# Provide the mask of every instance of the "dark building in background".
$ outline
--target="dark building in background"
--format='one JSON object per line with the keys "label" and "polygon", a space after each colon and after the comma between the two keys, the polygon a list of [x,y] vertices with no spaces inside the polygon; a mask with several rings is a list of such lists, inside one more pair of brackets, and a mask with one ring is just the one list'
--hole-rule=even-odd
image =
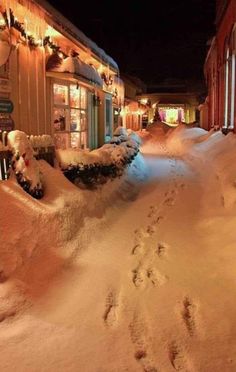
{"label": "dark building in background", "polygon": [[222,128],[223,132],[231,131],[235,131],[236,127],[235,92],[236,76],[235,65],[236,45],[236,0],[217,0],[216,5],[216,35],[211,41],[210,47],[205,62],[204,71],[208,89],[208,96],[204,104],[200,106],[201,116],[201,124],[203,128],[208,129],[212,127]]}

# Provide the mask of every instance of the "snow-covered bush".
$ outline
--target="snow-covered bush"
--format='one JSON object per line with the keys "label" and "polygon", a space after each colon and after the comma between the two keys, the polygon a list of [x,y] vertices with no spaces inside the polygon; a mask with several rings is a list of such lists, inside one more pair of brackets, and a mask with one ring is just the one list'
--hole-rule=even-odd
{"label": "snow-covered bush", "polygon": [[121,126],[119,126],[115,129],[114,134],[114,136],[123,136],[121,135],[125,136],[128,136],[128,132],[127,129]]}
{"label": "snow-covered bush", "polygon": [[85,150],[73,149],[61,150],[63,149],[56,150],[56,154],[57,160],[66,177],[73,182],[77,183],[81,182],[90,186],[106,182],[107,178],[114,178],[118,176],[121,176],[126,166],[130,164],[139,151],[139,147],[141,142],[138,136],[132,133],[128,136],[126,129],[121,127],[119,131],[116,131],[111,143],[103,145],[101,148],[91,151]]}
{"label": "snow-covered bush", "polygon": [[43,189],[40,170],[37,160],[33,156],[34,152],[30,142],[25,133],[16,129],[15,131],[11,131],[8,135],[8,146],[13,155],[11,160],[12,168],[15,173],[18,182],[24,190],[34,197],[38,199],[42,198],[43,194]]}

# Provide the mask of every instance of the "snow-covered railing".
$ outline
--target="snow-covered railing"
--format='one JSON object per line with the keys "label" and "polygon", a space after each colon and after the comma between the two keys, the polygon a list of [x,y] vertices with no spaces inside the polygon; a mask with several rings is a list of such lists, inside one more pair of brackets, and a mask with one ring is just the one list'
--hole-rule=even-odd
{"label": "snow-covered railing", "polygon": [[28,137],[32,147],[34,151],[34,155],[37,160],[44,160],[48,162],[51,166],[54,166],[55,152],[55,148],[53,138],[49,135],[32,135]]}

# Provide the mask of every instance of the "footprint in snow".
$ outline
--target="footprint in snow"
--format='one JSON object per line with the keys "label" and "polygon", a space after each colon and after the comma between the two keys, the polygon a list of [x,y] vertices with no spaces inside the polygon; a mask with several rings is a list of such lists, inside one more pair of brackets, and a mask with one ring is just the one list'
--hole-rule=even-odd
{"label": "footprint in snow", "polygon": [[16,315],[16,311],[14,310],[8,310],[10,311],[6,311],[2,313],[0,313],[0,323],[2,323],[11,319],[15,317]]}
{"label": "footprint in snow", "polygon": [[153,286],[155,286],[159,287],[166,283],[166,281],[169,279],[154,268],[151,268],[147,270],[147,276],[150,281],[151,282]]}
{"label": "footprint in snow", "polygon": [[188,332],[191,335],[189,336],[193,336],[196,330],[196,322],[195,317],[196,319],[196,313],[197,307],[190,298],[186,296],[183,301],[183,305],[182,316],[183,319]]}
{"label": "footprint in snow", "polygon": [[161,258],[162,258],[167,255],[167,252],[169,248],[169,245],[165,243],[161,242],[160,241],[157,245],[156,254]]}
{"label": "footprint in snow", "polygon": [[106,297],[105,310],[103,317],[104,323],[109,327],[114,326],[118,319],[118,310],[119,304],[117,295],[114,292],[110,291]]}
{"label": "footprint in snow", "polygon": [[161,216],[158,216],[155,218],[154,219],[152,222],[152,225],[156,225],[160,223],[162,219],[163,221],[164,217],[165,216],[159,215]]}
{"label": "footprint in snow", "polygon": [[150,216],[150,218],[154,216],[158,211],[158,207],[154,206],[150,206],[150,211],[148,215],[149,218]]}
{"label": "footprint in snow", "polygon": [[148,235],[146,231],[144,230],[146,229],[141,228],[139,229],[137,229],[134,231],[135,235],[135,245],[137,242],[137,244],[141,242],[146,238],[148,237]]}
{"label": "footprint in snow", "polygon": [[132,321],[129,326],[130,336],[135,349],[134,357],[138,363],[142,366],[144,372],[157,372],[160,370],[156,366],[154,361],[151,355],[150,344],[150,338],[149,331],[147,325],[144,320],[140,316],[139,314],[135,313]]}
{"label": "footprint in snow", "polygon": [[183,350],[183,348],[178,345],[177,344],[176,342],[172,342],[169,346],[169,359],[171,363],[171,364],[176,371],[192,372],[192,369],[189,369],[189,363],[188,359]]}
{"label": "footprint in snow", "polygon": [[148,236],[149,237],[153,235],[156,231],[156,224],[152,224],[148,226],[146,231]]}
{"label": "footprint in snow", "polygon": [[133,283],[136,287],[143,288],[145,286],[146,280],[145,275],[145,271],[143,271],[137,268],[133,270],[133,275],[132,279]]}
{"label": "footprint in snow", "polygon": [[135,255],[142,254],[144,251],[144,243],[142,242],[139,243],[134,245],[134,246],[131,253],[133,254],[131,255]]}
{"label": "footprint in snow", "polygon": [[170,206],[174,206],[175,202],[175,201],[173,197],[168,197],[170,198],[167,198],[164,202],[165,205]]}
{"label": "footprint in snow", "polygon": [[136,268],[133,272],[133,276],[132,280],[134,285],[139,288],[143,288],[147,285],[150,284],[155,287],[159,287],[165,284],[168,279],[168,277],[162,274],[157,270],[155,268],[151,268],[145,269]]}

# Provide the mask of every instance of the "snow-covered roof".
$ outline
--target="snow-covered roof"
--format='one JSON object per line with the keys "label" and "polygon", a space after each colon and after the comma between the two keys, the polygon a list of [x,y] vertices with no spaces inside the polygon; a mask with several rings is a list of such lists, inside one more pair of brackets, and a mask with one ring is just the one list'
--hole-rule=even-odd
{"label": "snow-covered roof", "polygon": [[117,63],[115,62],[113,58],[106,54],[106,52],[102,49],[94,42],[90,39],[80,30],[71,22],[45,0],[34,0],[38,5],[42,7],[49,17],[49,19],[53,22],[55,27],[59,27],[61,32],[63,33],[63,31],[71,36],[84,46],[89,48],[100,60],[106,63],[111,67],[115,69],[115,70],[119,70]]}

